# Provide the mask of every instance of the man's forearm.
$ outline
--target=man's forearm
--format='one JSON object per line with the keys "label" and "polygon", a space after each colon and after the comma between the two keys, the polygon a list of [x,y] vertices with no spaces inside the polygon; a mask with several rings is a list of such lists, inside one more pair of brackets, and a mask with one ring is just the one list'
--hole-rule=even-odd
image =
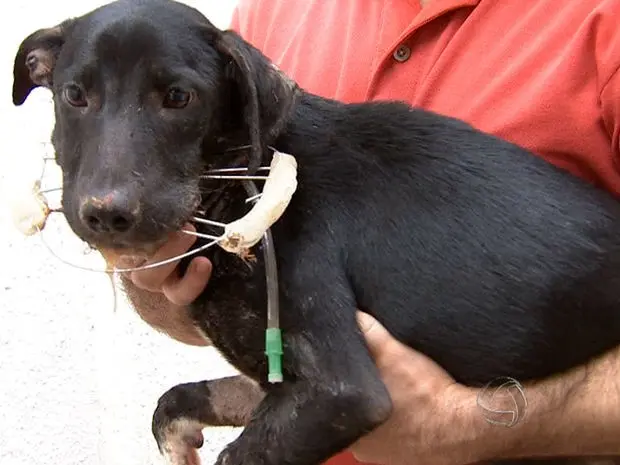
{"label": "man's forearm", "polygon": [[[620,455],[620,347],[587,364],[562,375],[525,385],[524,391],[528,404],[526,415],[514,426],[509,428],[490,424],[480,428],[485,433],[480,437],[485,436],[495,450],[495,458],[511,459],[529,457],[574,457],[612,455]],[[486,422],[481,411],[478,422]]]}

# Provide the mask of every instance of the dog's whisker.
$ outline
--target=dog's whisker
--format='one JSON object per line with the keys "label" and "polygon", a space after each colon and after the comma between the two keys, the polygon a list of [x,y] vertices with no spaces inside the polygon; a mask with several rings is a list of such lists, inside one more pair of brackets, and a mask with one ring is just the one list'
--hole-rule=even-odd
{"label": "dog's whisker", "polygon": [[190,256],[194,255],[203,251],[211,247],[224,240],[226,238],[222,236],[196,249],[191,250],[185,253],[171,258],[147,265],[137,267],[133,268],[119,269],[115,268],[112,272],[117,273],[122,273],[145,270],[150,269],[169,264]]}
{"label": "dog's whisker", "polygon": [[245,203],[249,203],[258,200],[262,195],[262,193],[255,195],[250,197],[245,200]]}
{"label": "dog's whisker", "polygon": [[[209,170],[206,172],[209,174],[226,173],[243,172],[247,172],[249,168],[245,167],[234,167],[230,168],[224,168]],[[257,171],[269,171],[271,167],[267,166],[262,166],[257,169]]]}
{"label": "dog's whisker", "polygon": [[253,147],[251,146],[253,145],[249,144],[247,145],[229,148],[224,151],[227,152],[231,152],[245,150]]}
{"label": "dog's whisker", "polygon": [[208,239],[212,240],[221,238],[220,237],[220,236],[209,235],[207,234],[196,232],[184,230],[181,230],[182,233],[200,238]]}
{"label": "dog's whisker", "polygon": [[201,192],[203,192],[207,193],[211,195],[223,193],[225,191],[225,187],[216,188],[216,189],[205,187],[200,187]]}
{"label": "dog's whisker", "polygon": [[[253,147],[251,144],[247,144],[242,146],[234,147],[226,149],[225,152],[231,152],[244,150],[249,149]],[[269,145],[268,147],[270,150],[274,151],[277,150],[273,147]]]}
{"label": "dog's whisker", "polygon": [[61,262],[69,266],[86,271],[110,274],[119,273],[123,273],[146,270],[166,265],[178,261],[182,259],[199,253],[217,244],[226,238],[223,236],[219,237],[204,245],[184,253],[170,258],[146,265],[130,268],[106,270],[99,269],[78,265],[67,260],[58,255],[47,242],[44,237],[43,231],[38,227],[38,235],[43,245],[47,248],[49,253]]}
{"label": "dog's whisker", "polygon": [[232,180],[261,180],[265,181],[269,178],[266,176],[254,176],[232,175],[204,175],[200,178],[207,179]]}
{"label": "dog's whisker", "polygon": [[48,193],[62,191],[63,188],[61,187],[55,187],[57,188],[52,188],[41,190],[38,192],[42,194],[46,194]]}
{"label": "dog's whisker", "polygon": [[206,224],[207,225],[218,226],[223,228],[227,226],[225,225],[227,224],[219,222],[211,220],[201,218],[197,217],[192,217],[192,220],[198,223]]}

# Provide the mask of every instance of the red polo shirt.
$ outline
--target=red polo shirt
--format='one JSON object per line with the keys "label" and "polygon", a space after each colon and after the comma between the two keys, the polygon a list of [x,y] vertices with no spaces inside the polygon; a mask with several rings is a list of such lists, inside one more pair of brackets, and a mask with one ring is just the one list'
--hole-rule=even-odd
{"label": "red polo shirt", "polygon": [[[396,99],[462,119],[477,127],[526,147],[548,160],[613,192],[620,195],[620,175],[618,163],[620,124],[620,46],[620,0],[427,0],[423,8],[417,0],[240,0],[231,26],[262,51],[305,89],[317,94],[350,102],[378,99]],[[339,457],[337,464],[349,463]]]}

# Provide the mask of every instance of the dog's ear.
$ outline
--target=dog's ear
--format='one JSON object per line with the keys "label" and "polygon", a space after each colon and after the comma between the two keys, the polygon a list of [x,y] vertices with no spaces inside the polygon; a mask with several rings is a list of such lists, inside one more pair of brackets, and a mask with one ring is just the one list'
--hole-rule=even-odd
{"label": "dog's ear", "polygon": [[64,43],[66,36],[74,21],[70,19],[54,27],[38,30],[26,37],[20,45],[14,61],[13,102],[16,106],[22,105],[30,93],[35,88],[41,86],[51,88],[53,81],[53,73],[57,58]]}
{"label": "dog's ear", "polygon": [[228,60],[227,69],[228,76],[235,82],[243,107],[243,117],[249,131],[250,141],[252,145],[251,155],[248,168],[250,173],[255,171],[261,165],[263,152],[268,146],[279,134],[287,122],[299,91],[297,84],[283,73],[258,50],[233,31],[227,30],[218,33],[214,39],[215,48]]}

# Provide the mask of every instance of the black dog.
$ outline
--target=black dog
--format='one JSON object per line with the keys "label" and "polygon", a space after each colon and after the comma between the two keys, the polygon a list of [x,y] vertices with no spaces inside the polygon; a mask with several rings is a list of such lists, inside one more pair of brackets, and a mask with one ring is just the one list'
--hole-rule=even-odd
{"label": "black dog", "polygon": [[[284,383],[268,385],[264,352],[266,293],[260,247],[252,264],[214,247],[205,254],[215,263],[208,290],[190,307],[194,320],[232,364],[261,387],[237,379],[220,381],[221,390],[233,386],[240,400],[257,408],[232,415],[213,409],[213,382],[182,385],[162,396],[152,424],[159,446],[177,463],[196,463],[191,447],[201,446],[200,427],[217,422],[245,424],[244,433],[221,453],[218,463],[317,465],[385,421],[391,413],[391,401],[355,322],[356,307],[372,313],[401,341],[433,358],[462,383],[482,385],[504,375],[523,381],[543,377],[578,365],[620,343],[620,204],[611,196],[514,145],[475,130],[467,124],[394,101],[347,105],[304,92],[271,65],[267,58],[231,31],[219,31],[194,9],[168,0],[120,0],[50,29],[38,30],[22,42],[15,60],[14,103],[20,106],[34,87],[44,85],[53,90],[56,116],[53,141],[63,173],[63,209],[74,232],[96,247],[119,250],[151,250],[201,208],[209,218],[228,223],[247,212],[246,193],[238,182],[203,184],[200,177],[207,169],[248,163],[252,169],[270,162],[270,146],[295,156],[299,164],[299,187],[285,215],[272,227],[280,276],[281,319],[284,341]],[[250,144],[247,151],[228,150]]]}

